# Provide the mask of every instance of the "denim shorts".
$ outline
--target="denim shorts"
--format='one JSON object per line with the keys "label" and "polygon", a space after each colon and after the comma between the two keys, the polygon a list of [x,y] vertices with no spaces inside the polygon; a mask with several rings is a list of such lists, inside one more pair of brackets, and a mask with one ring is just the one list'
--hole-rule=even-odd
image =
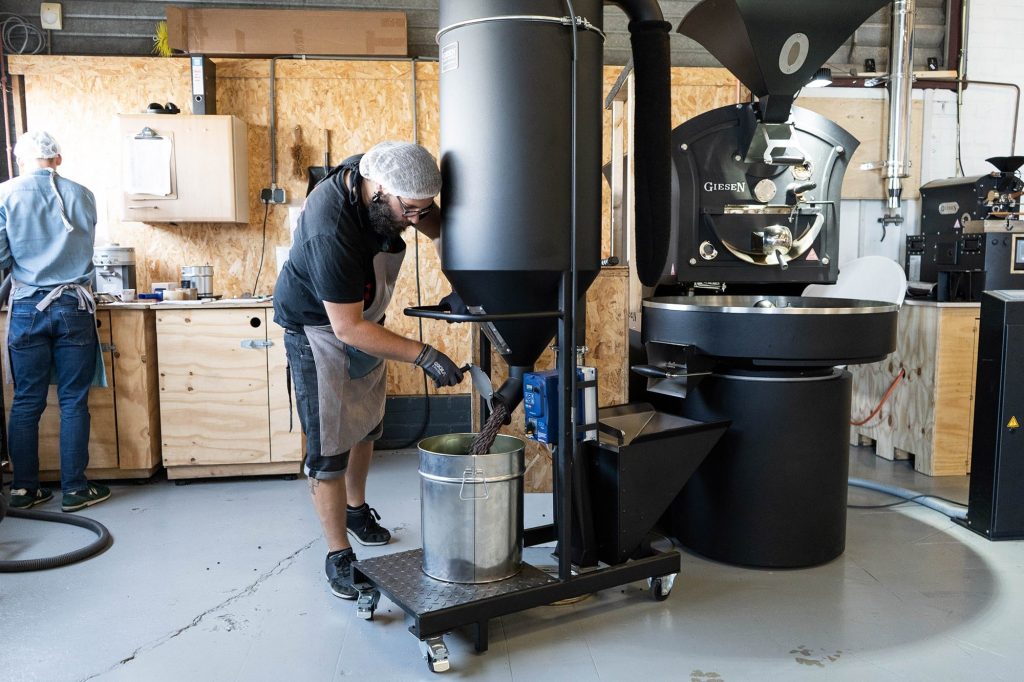
{"label": "denim shorts", "polygon": [[[306,449],[304,465],[304,472],[308,477],[320,480],[338,478],[344,475],[348,465],[349,451],[326,456],[321,452],[318,383],[314,357],[307,337],[303,334],[286,329],[285,338],[285,349],[296,400],[296,406],[302,427],[306,437]],[[383,429],[382,421],[362,440],[371,441],[381,438]]]}

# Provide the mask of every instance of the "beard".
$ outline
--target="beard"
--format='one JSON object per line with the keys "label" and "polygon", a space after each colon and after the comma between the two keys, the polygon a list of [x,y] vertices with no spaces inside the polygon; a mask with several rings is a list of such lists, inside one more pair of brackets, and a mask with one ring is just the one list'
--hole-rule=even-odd
{"label": "beard", "polygon": [[368,207],[368,213],[370,225],[377,234],[389,240],[397,239],[408,225],[405,221],[397,221],[389,205],[382,202],[380,203],[370,203]]}

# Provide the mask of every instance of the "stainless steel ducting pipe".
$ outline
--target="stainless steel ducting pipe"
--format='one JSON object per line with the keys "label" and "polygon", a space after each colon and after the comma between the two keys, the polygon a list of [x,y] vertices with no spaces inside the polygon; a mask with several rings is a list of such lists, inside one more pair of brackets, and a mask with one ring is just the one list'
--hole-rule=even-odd
{"label": "stainless steel ducting pipe", "polygon": [[889,105],[887,155],[883,176],[886,180],[887,192],[885,221],[891,223],[902,223],[901,209],[902,179],[910,176],[909,143],[910,134],[913,76],[913,38],[916,10],[916,0],[894,0],[892,9],[889,75]]}

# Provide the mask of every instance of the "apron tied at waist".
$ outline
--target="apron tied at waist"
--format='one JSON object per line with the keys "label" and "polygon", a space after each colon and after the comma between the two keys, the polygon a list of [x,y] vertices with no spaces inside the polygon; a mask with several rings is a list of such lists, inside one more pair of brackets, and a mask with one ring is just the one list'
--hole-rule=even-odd
{"label": "apron tied at waist", "polygon": [[95,316],[96,308],[96,302],[90,288],[80,284],[72,283],[57,286],[53,289],[35,306],[37,310],[44,311],[55,301],[59,299],[66,291],[72,293],[77,296],[78,306],[78,310],[86,310]]}
{"label": "apron tied at waist", "polygon": [[315,326],[306,325],[304,331],[314,358],[317,381],[321,454],[326,457],[342,454],[367,437],[383,419],[385,405],[387,372],[383,360],[362,352],[338,339],[329,325]]}
{"label": "apron tied at waist", "polygon": [[[96,334],[96,368],[91,386],[106,388],[108,387],[103,351],[95,321],[96,302],[90,287],[82,284],[71,283],[59,285],[52,289],[35,306],[36,310],[42,312],[46,310],[65,293],[73,294],[77,297],[78,310],[87,312],[93,316],[93,327]],[[7,333],[5,332],[2,347],[2,354],[4,377],[4,383],[14,384],[13,374],[11,368]],[[13,314],[14,295],[20,285],[12,279],[12,284],[8,302],[8,312],[5,331],[9,332],[11,315]],[[51,367],[50,384],[56,384],[56,368]]]}

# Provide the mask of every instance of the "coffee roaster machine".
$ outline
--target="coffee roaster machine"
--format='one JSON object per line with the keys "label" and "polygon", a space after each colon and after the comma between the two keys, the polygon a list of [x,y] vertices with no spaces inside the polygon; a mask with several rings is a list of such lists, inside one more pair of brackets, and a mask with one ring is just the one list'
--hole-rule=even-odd
{"label": "coffee roaster machine", "polygon": [[1024,187],[1019,171],[1024,162],[1024,157],[992,157],[987,160],[996,169],[988,174],[931,181],[921,187],[921,235],[907,235],[905,268],[911,287],[939,301],[961,301],[980,302],[984,290],[1024,290],[1024,222],[1021,215],[1021,199]]}
{"label": "coffee roaster machine", "polygon": [[[704,0],[689,13],[679,30],[699,41],[746,84],[759,100],[706,113],[672,132],[669,122],[668,26],[655,0],[613,1],[629,15],[636,82],[634,160],[637,218],[634,260],[640,281],[654,295],[644,301],[641,355],[633,369],[644,382],[643,402],[601,410],[597,424],[579,423],[577,367],[586,290],[600,269],[600,199],[602,2],[539,0],[528,5],[510,0],[441,0],[440,77],[442,192],[442,269],[468,308],[466,315],[423,306],[405,311],[413,316],[476,324],[509,367],[509,379],[490,396],[510,411],[523,399],[523,380],[554,334],[558,340],[557,447],[553,448],[554,525],[525,530],[526,546],[557,541],[557,576],[527,565],[513,578],[481,585],[442,583],[423,574],[421,549],[364,560],[354,564],[359,616],[371,620],[382,593],[402,609],[432,671],[448,669],[444,633],[462,626],[475,626],[477,650],[487,649],[488,619],[647,578],[656,598],[666,598],[680,567],[679,553],[654,551],[647,533],[661,516],[679,540],[710,557],[742,564],[797,567],[829,560],[843,550],[850,378],[836,366],[881,359],[895,347],[896,308],[880,303],[800,298],[803,285],[836,281],[839,189],[855,140],[827,119],[791,107],[798,89],[884,0]],[[579,445],[577,433],[605,431],[600,444]],[[730,296],[693,296],[695,290],[723,292],[728,285]]]}
{"label": "coffee roaster machine", "polygon": [[643,300],[641,342],[648,393],[658,394],[657,407],[700,421],[730,418],[732,425],[675,500],[666,525],[682,544],[709,558],[737,565],[782,568],[813,566],[836,558],[845,548],[851,378],[844,366],[879,361],[895,349],[897,308],[887,303],[800,296],[807,284],[833,284],[838,278],[839,207],[842,179],[858,141],[834,123],[792,103],[817,70],[865,20],[887,4],[886,0],[756,2],[752,0],[708,0],[697,5],[682,21],[678,31],[701,44],[751,90],[757,101],[719,108],[691,119],[673,131],[673,227],[671,255],[654,295]]}

